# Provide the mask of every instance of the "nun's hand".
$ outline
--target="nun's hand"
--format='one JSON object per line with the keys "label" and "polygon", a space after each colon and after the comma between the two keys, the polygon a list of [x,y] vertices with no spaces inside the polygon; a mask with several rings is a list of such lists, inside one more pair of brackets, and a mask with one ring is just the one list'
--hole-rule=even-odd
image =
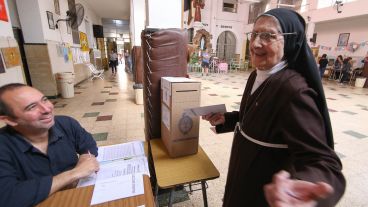
{"label": "nun's hand", "polygon": [[281,171],[274,175],[272,183],[265,185],[264,190],[267,201],[271,207],[313,207],[317,205],[317,200],[324,198],[333,193],[333,188],[328,184],[321,182],[315,183],[299,180],[290,179],[290,174],[285,171]]}
{"label": "nun's hand", "polygon": [[212,126],[221,125],[219,124],[224,124],[225,122],[225,118],[224,114],[220,113],[212,113],[202,116],[202,119],[205,120],[209,121]]}

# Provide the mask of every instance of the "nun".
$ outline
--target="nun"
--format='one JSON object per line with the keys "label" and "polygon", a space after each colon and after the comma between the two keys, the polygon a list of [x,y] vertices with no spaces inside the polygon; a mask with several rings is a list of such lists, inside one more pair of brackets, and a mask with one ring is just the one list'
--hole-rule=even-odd
{"label": "nun", "polygon": [[256,68],[250,75],[243,94],[239,111],[228,112],[223,114],[209,114],[202,117],[216,127],[218,133],[234,131],[234,135],[223,202],[223,206],[227,207],[242,206],[259,207],[268,206],[321,206],[325,207],[334,206],[343,195],[345,188],[345,181],[342,171],[342,164],[335,152],[332,130],[327,106],[318,68],[306,40],[305,31],[305,20],[297,13],[288,9],[277,8],[260,15],[255,21],[253,30],[247,34],[249,41],[252,65]]}

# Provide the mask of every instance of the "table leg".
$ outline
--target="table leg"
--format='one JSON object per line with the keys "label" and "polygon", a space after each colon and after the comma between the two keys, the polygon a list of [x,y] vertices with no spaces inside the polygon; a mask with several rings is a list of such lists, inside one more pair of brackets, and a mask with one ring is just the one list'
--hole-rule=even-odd
{"label": "table leg", "polygon": [[173,197],[174,192],[175,188],[174,186],[173,188],[171,188],[169,196],[169,200],[168,207],[172,207]]}
{"label": "table leg", "polygon": [[201,181],[202,188],[202,192],[203,196],[204,207],[208,207],[207,199],[206,186],[205,184],[207,183],[205,181]]}

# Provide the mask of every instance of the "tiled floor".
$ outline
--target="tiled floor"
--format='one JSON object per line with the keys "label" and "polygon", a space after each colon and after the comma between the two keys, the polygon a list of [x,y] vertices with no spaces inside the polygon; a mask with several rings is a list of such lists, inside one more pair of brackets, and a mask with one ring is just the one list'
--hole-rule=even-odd
{"label": "tiled floor", "polygon": [[[92,133],[100,146],[136,140],[144,140],[144,125],[143,106],[134,104],[135,97],[131,79],[124,71],[121,64],[117,77],[111,77],[110,71],[105,73],[105,80],[96,79],[83,82],[75,88],[75,97],[71,99],[55,99],[56,114],[70,115],[78,120],[86,130]],[[338,205],[340,207],[349,207],[368,206],[368,109],[368,89],[357,88],[337,85],[335,81],[323,81],[332,122],[336,144],[335,148],[342,160],[347,181],[347,187],[345,195]],[[245,72],[224,74],[212,74],[207,77],[203,77],[198,73],[190,73],[191,78],[202,81],[201,105],[205,105],[225,103],[228,111],[238,110],[241,98],[249,73]],[[206,122],[200,121],[200,144],[212,160],[215,165],[219,170],[221,175],[219,179],[208,181],[208,196],[209,206],[220,206],[225,184],[230,149],[232,142],[232,133],[217,135],[210,129],[210,125]],[[202,193],[198,191],[190,195],[190,200],[174,205],[177,206],[203,206]]]}

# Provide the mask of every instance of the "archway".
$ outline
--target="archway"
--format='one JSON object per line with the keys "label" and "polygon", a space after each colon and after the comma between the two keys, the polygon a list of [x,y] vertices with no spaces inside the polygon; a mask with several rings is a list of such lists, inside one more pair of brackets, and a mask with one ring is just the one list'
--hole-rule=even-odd
{"label": "archway", "polygon": [[230,63],[230,59],[234,57],[235,56],[236,44],[236,39],[234,34],[230,31],[223,31],[219,36],[217,40],[217,52],[216,54],[219,59],[225,60]]}
{"label": "archway", "polygon": [[212,52],[212,45],[211,43],[212,35],[204,29],[199,29],[201,30],[198,30],[193,38],[193,44],[197,46],[200,50],[204,50],[208,49],[209,52]]}

